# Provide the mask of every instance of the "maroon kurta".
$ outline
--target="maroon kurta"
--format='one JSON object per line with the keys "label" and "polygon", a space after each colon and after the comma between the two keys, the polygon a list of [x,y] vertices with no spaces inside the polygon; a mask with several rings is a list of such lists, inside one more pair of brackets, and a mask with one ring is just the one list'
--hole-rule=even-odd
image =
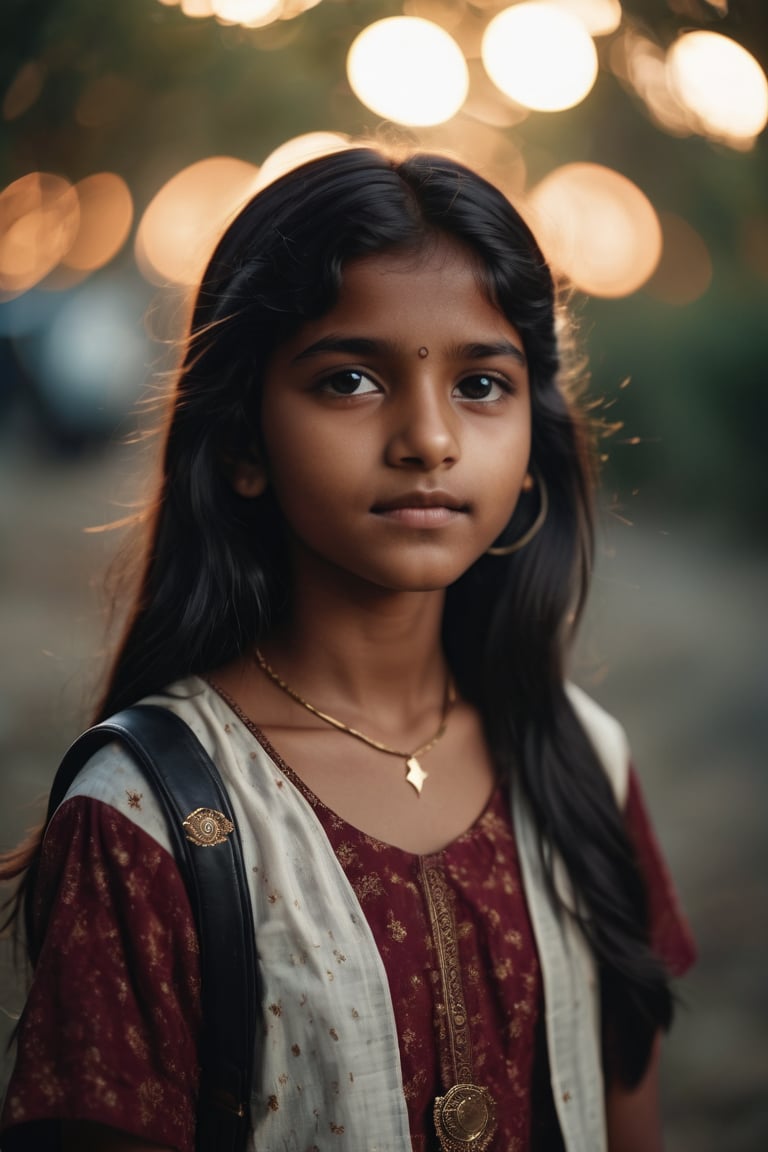
{"label": "maroon kurta", "polygon": [[[63,805],[49,831],[40,878],[38,912],[49,925],[21,1031],[20,1054],[5,1103],[4,1126],[35,1120],[89,1119],[184,1152],[193,1152],[197,1071],[196,1046],[200,1014],[197,946],[188,900],[174,860],[142,830],[99,801],[77,798]],[[551,1096],[534,1071],[542,1007],[541,976],[522,887],[507,795],[500,786],[475,825],[442,851],[423,858],[368,837],[331,812],[285,766],[281,765],[310,801],[361,904],[381,954],[390,986],[399,1037],[404,1088],[415,1152],[436,1148],[431,1112],[434,1099],[454,1080],[443,970],[460,986],[467,1011],[474,1081],[487,1087],[496,1099],[498,1120],[493,1152],[521,1152],[543,1141],[553,1122]],[[631,775],[625,820],[648,888],[654,946],[674,976],[682,974],[693,959],[693,946],[644,810],[635,774]],[[25,1146],[43,1152],[47,1145],[40,1128]]]}

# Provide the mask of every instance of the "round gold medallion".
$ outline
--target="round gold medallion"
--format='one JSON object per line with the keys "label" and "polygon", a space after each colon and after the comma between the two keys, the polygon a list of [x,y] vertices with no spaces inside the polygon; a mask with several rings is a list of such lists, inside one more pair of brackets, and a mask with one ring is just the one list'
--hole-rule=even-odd
{"label": "round gold medallion", "polygon": [[224,814],[215,810],[207,808],[198,808],[188,815],[182,824],[187,839],[196,845],[201,847],[216,846],[225,842],[228,835],[234,831],[234,826]]}
{"label": "round gold medallion", "polygon": [[434,1106],[434,1121],[443,1152],[484,1152],[496,1131],[495,1104],[490,1092],[485,1088],[470,1084],[459,1084],[452,1087],[444,1096],[436,1098]]}

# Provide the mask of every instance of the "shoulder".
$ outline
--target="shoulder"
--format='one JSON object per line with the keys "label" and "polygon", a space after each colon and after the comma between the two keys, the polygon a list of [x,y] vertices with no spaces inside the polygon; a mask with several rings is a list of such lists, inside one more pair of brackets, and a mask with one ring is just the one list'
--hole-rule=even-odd
{"label": "shoulder", "polygon": [[164,816],[159,803],[146,781],[135,759],[123,745],[116,741],[104,746],[87,760],[66,794],[53,819],[74,799],[92,800],[119,813],[133,824],[139,827],[170,853],[172,850]]}
{"label": "shoulder", "polygon": [[[164,812],[153,790],[149,785],[136,759],[124,744],[116,739],[98,750],[85,761],[65,796],[61,806],[72,799],[79,798],[96,801],[118,812],[172,853]],[[208,753],[212,754],[216,739],[216,722],[211,713],[209,697],[212,689],[198,677],[190,677],[173,684],[159,693],[138,702],[161,706],[175,713],[188,724]]]}
{"label": "shoulder", "polygon": [[[216,767],[238,818],[244,825],[264,819],[263,793],[276,790],[269,785],[280,774],[269,752],[263,745],[245,717],[235,712],[232,707],[208,682],[197,676],[190,676],[136,702],[159,707],[173,713],[185,723]],[[116,739],[83,762],[66,798],[79,796],[98,801],[113,808],[142,828],[167,849],[171,850],[164,809],[131,752]],[[190,792],[194,791],[195,774],[190,777]],[[201,795],[208,795],[208,789],[203,787]],[[202,800],[201,805],[206,807],[210,801]],[[190,803],[190,809],[200,805]]]}
{"label": "shoulder", "polygon": [[577,685],[569,681],[565,685],[566,694],[607,775],[619,807],[624,810],[627,799],[629,784],[630,753],[628,740],[624,729],[620,723]]}

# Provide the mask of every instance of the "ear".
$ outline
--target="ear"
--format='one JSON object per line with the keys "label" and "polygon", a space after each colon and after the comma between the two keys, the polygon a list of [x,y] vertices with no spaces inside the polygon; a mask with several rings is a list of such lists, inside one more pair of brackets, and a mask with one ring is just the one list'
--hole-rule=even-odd
{"label": "ear", "polygon": [[259,453],[255,450],[251,450],[246,457],[234,458],[229,456],[225,457],[225,467],[233,488],[238,495],[248,499],[256,498],[263,494],[268,484],[268,479],[266,467]]}
{"label": "ear", "polygon": [[259,460],[236,460],[229,463],[229,477],[236,493],[247,500],[253,500],[266,492],[267,484],[267,471],[263,463]]}

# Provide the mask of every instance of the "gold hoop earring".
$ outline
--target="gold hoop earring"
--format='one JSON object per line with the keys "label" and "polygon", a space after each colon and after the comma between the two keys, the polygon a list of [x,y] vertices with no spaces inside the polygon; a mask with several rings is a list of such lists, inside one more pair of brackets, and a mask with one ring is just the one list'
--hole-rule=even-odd
{"label": "gold hoop earring", "polygon": [[545,481],[540,474],[536,473],[536,481],[539,492],[539,511],[533,523],[525,533],[510,545],[491,547],[487,549],[486,554],[491,556],[500,557],[511,555],[526,546],[538,533],[546,520],[549,505],[548,492]]}

